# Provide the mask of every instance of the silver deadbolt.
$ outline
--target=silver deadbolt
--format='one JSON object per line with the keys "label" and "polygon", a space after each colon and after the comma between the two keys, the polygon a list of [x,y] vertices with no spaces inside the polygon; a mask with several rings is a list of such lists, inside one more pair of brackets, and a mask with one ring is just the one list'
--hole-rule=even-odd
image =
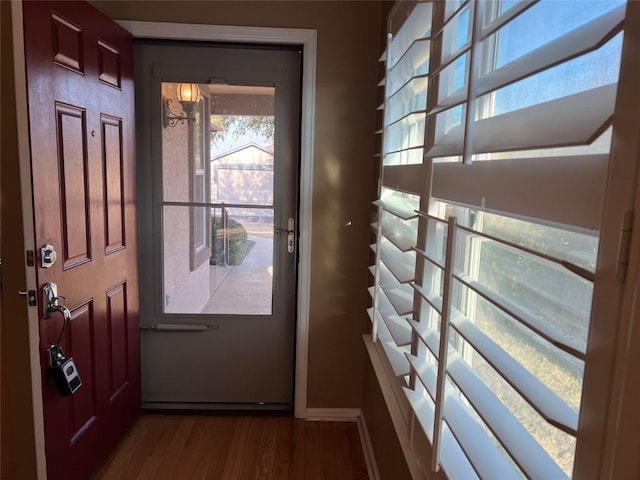
{"label": "silver deadbolt", "polygon": [[49,268],[54,265],[57,258],[57,254],[53,246],[53,245],[48,244],[41,247],[40,254],[41,260],[41,268]]}

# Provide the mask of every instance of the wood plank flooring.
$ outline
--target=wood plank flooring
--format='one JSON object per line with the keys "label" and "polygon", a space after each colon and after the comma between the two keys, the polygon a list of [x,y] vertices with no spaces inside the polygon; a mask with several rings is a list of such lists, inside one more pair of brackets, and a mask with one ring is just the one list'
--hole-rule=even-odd
{"label": "wood plank flooring", "polygon": [[367,480],[368,476],[356,423],[328,422],[307,422],[289,417],[237,416],[213,416],[143,415],[96,475],[94,480],[205,480]]}

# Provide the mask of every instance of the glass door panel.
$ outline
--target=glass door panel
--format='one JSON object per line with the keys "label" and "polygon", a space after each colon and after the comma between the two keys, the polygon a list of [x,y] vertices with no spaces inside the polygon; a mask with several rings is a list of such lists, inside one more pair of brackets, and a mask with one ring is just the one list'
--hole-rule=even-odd
{"label": "glass door panel", "polygon": [[273,209],[244,207],[238,208],[223,208],[212,209],[213,229],[213,245],[210,263],[210,298],[203,308],[201,313],[256,315],[271,315],[274,265],[273,258]]}
{"label": "glass door panel", "polygon": [[163,136],[163,265],[164,313],[179,314],[270,315],[273,311],[274,243],[274,118],[275,88],[162,82],[164,123]]}

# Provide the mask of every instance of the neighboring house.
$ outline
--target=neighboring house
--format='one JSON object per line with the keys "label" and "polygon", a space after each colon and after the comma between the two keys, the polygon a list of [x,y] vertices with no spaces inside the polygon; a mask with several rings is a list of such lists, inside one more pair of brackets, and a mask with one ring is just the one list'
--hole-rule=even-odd
{"label": "neighboring house", "polygon": [[273,148],[260,146],[253,142],[218,155],[211,159],[211,202],[216,203],[240,203],[258,205],[273,205],[273,187],[274,157]]}

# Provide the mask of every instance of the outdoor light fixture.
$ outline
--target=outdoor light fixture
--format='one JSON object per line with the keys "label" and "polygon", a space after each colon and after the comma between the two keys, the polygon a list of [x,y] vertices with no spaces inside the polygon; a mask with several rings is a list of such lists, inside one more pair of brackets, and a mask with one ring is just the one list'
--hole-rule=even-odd
{"label": "outdoor light fixture", "polygon": [[181,104],[185,114],[176,115],[170,108],[170,104],[174,101],[171,99],[163,98],[163,124],[164,128],[171,127],[175,127],[179,123],[183,124],[186,119],[188,122],[193,120],[193,111],[195,104],[199,101],[200,95],[200,90],[197,84],[193,83],[179,83],[177,87],[177,94],[178,100]]}

